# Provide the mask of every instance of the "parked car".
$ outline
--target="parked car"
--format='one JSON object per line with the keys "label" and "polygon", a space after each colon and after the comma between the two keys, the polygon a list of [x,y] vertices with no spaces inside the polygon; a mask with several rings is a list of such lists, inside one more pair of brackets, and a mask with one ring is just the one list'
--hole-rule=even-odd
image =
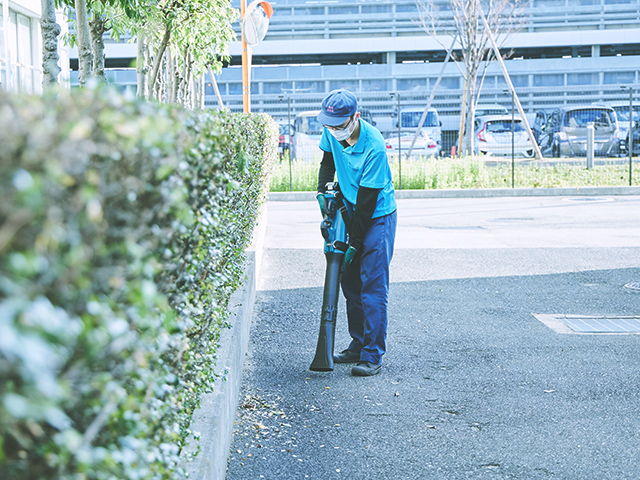
{"label": "parked car", "polygon": [[474,143],[474,154],[497,155],[511,155],[512,151],[516,156],[523,156],[532,157],[534,154],[534,148],[530,138],[522,122],[521,118],[504,115],[489,115],[476,118],[474,125],[474,131],[477,139]]}
{"label": "parked car", "polygon": [[[441,148],[441,138],[442,134],[441,129],[442,124],[439,118],[438,112],[434,107],[429,109],[421,130]],[[414,107],[405,107],[400,109],[400,130],[414,133],[418,126],[424,112],[424,108]],[[395,120],[395,128],[398,128],[398,117]],[[395,134],[397,139],[397,132],[392,131],[388,134]]]}
{"label": "parked car", "polygon": [[[619,154],[622,156],[628,155],[627,146],[629,142],[629,103],[628,101],[618,101],[605,104],[593,104],[600,106],[609,106],[613,108],[616,113],[617,120],[619,131]],[[633,136],[634,142],[634,147],[633,154],[637,154],[640,153],[640,145],[636,144],[640,139],[636,138],[638,135],[638,122],[640,119],[640,107],[635,106],[632,115],[632,123],[634,132]]]}
{"label": "parked car", "polygon": [[[403,131],[400,136],[400,145],[398,141],[398,132],[392,132],[388,134],[386,141],[387,152],[391,155],[398,155],[400,146],[400,152],[404,156],[409,150],[415,135],[415,131]],[[439,156],[441,150],[441,146],[428,136],[426,132],[422,130],[416,139],[412,152],[412,156]]]}
{"label": "parked car", "polygon": [[586,156],[587,128],[589,124],[593,124],[595,136],[594,153],[601,156],[618,155],[619,149],[619,131],[617,119],[615,112],[612,107],[588,105],[590,106],[565,107],[557,109],[551,112],[537,112],[532,129],[534,136],[539,145],[543,155],[555,157],[568,156]]}
{"label": "parked car", "polygon": [[321,156],[319,145],[323,130],[323,126],[316,118],[320,111],[315,109],[314,111],[306,111],[296,114],[294,121],[290,147],[290,154],[292,159],[309,162],[320,160]]}
{"label": "parked car", "polygon": [[375,127],[376,123],[373,119],[373,117],[371,111],[367,109],[359,109],[360,114],[362,119],[367,122],[371,125]]}

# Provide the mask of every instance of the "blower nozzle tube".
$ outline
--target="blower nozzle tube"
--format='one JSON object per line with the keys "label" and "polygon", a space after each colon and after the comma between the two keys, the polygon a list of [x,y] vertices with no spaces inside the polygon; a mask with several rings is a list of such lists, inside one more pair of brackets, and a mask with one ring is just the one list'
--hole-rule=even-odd
{"label": "blower nozzle tube", "polygon": [[333,357],[336,322],[340,280],[340,275],[342,263],[344,256],[342,253],[325,253],[327,263],[326,267],[325,282],[319,334],[315,357],[310,367],[311,371],[332,371],[334,366]]}

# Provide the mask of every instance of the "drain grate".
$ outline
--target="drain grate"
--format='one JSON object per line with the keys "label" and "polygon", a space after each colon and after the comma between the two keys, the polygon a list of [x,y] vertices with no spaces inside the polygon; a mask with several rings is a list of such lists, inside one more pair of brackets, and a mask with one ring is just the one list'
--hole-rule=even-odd
{"label": "drain grate", "polygon": [[570,198],[566,198],[562,199],[565,201],[574,202],[613,202],[614,200],[613,198],[599,197],[571,197]]}
{"label": "drain grate", "polygon": [[625,288],[629,290],[636,291],[640,292],[640,282],[633,282],[625,285],[624,286]]}
{"label": "drain grate", "polygon": [[640,334],[640,316],[594,316],[534,314],[534,316],[558,333],[602,334]]}

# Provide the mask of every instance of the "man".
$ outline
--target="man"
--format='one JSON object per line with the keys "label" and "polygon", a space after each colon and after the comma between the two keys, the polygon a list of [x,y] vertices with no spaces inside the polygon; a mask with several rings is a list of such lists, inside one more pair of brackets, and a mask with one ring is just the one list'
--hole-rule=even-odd
{"label": "man", "polygon": [[336,174],[340,189],[352,214],[352,223],[349,235],[349,247],[345,254],[341,286],[347,305],[348,327],[352,340],[347,349],[334,356],[334,363],[357,363],[352,369],[352,374],[358,376],[370,376],[379,373],[386,348],[388,290],[389,286],[389,266],[393,253],[397,219],[395,198],[391,173],[386,154],[386,145],[379,131],[359,118],[356,96],[346,90],[334,90],[322,101],[322,108],[316,119],[325,126],[319,147],[324,153],[319,172],[318,193],[324,192],[326,184],[333,181]]}

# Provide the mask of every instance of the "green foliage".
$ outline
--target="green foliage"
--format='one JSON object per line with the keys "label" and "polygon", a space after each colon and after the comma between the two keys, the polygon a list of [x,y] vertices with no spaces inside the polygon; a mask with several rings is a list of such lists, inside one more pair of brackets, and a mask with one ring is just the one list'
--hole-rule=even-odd
{"label": "green foliage", "polygon": [[181,476],[179,464],[192,413],[203,393],[213,388],[216,342],[226,323],[228,298],[242,281],[244,257],[265,191],[268,168],[276,154],[277,126],[269,116],[188,111],[174,106],[130,102],[109,88],[49,94],[44,98],[0,96],[0,263],[0,479],[169,479]]}

